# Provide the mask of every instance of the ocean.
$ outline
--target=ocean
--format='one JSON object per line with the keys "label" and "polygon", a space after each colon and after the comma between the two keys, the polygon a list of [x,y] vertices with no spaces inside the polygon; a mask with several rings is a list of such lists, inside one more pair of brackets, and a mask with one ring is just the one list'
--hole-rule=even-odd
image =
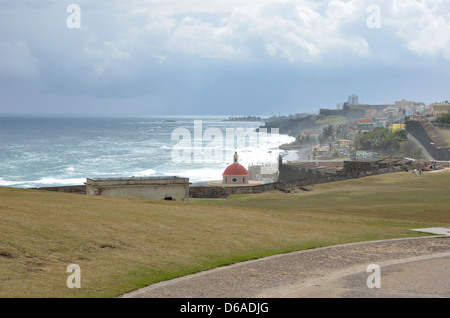
{"label": "ocean", "polygon": [[177,176],[190,178],[190,182],[195,183],[216,180],[221,180],[223,171],[233,160],[232,156],[236,150],[239,155],[239,162],[245,166],[260,164],[275,165],[279,154],[291,159],[295,154],[278,149],[281,144],[292,142],[293,138],[273,131],[254,133],[254,130],[265,123],[259,122],[226,121],[228,116],[53,116],[23,116],[1,115],[0,120],[0,186],[24,188],[76,185],[82,185],[87,178],[114,177]]}

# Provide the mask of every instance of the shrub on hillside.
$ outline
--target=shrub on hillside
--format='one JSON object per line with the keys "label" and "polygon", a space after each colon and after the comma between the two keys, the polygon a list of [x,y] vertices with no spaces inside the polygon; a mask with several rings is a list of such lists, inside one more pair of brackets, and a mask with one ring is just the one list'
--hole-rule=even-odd
{"label": "shrub on hillside", "polygon": [[441,123],[450,123],[450,114],[443,114],[439,116],[435,121]]}

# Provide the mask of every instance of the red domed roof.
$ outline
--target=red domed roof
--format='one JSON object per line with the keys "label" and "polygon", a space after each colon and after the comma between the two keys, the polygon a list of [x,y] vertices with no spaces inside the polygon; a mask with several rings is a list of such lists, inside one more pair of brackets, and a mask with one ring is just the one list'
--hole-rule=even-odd
{"label": "red domed roof", "polygon": [[246,168],[245,167],[238,163],[233,163],[227,167],[222,175],[233,176],[248,176],[249,174]]}

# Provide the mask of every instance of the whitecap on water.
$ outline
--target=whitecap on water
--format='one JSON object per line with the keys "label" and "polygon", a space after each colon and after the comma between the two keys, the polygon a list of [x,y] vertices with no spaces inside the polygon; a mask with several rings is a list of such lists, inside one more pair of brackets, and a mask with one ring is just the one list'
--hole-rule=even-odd
{"label": "whitecap on water", "polygon": [[0,178],[0,186],[12,187],[33,188],[41,187],[58,186],[83,185],[87,178],[71,178],[67,179],[46,177],[48,178],[42,178],[38,180],[21,181],[9,180],[5,180],[2,178]]}

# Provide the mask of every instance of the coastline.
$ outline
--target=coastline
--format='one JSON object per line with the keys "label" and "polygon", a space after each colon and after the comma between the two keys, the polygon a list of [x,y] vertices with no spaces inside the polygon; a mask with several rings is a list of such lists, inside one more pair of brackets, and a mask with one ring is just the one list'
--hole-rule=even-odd
{"label": "coastline", "polygon": [[[171,162],[171,152],[175,144],[170,134],[177,128],[187,128],[190,132],[193,146],[192,157],[197,153],[194,142],[196,131],[192,127],[196,120],[201,120],[203,124],[202,131],[203,135],[209,128],[219,128],[224,134],[227,128],[234,129],[241,128],[245,130],[249,128],[256,130],[265,123],[260,121],[223,121],[224,116],[99,116],[17,116],[8,118],[7,125],[2,128],[10,134],[5,134],[6,142],[9,135],[12,141],[2,148],[4,157],[0,156],[0,186],[26,189],[60,187],[74,187],[83,185],[87,177],[108,177],[184,175],[195,182],[220,179],[222,171],[231,161],[224,155],[223,161],[210,164],[204,162],[181,165]],[[269,145],[257,145],[243,149],[241,158],[245,165],[256,164],[260,161],[275,161],[277,153],[283,151],[280,147],[293,139],[286,134],[280,134],[270,139]],[[136,136],[126,136],[131,130],[136,130]],[[36,138],[42,146],[36,147],[32,142]],[[157,140],[153,143],[153,130],[157,135]],[[205,140],[206,147],[213,143]],[[38,128],[38,134],[30,130]],[[223,148],[224,154],[227,150],[224,142]],[[22,139],[17,139],[16,135],[23,136]],[[159,159],[154,158],[159,151]],[[11,161],[11,157],[20,159]],[[40,136],[51,136],[45,139]],[[122,157],[121,152],[127,155]]]}

